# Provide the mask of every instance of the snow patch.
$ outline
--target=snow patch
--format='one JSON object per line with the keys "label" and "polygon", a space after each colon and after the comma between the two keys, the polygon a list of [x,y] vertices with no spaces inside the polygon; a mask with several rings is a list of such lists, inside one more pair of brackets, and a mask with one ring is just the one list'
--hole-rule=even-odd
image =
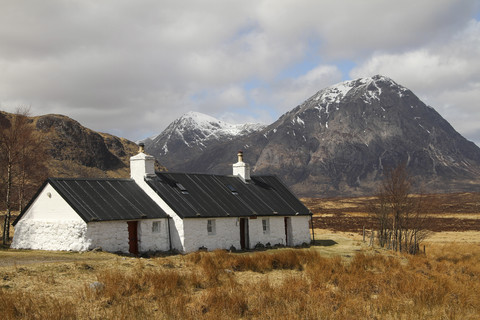
{"label": "snow patch", "polygon": [[320,102],[319,104],[323,109],[327,109],[330,104],[335,103],[339,103],[354,86],[353,81],[347,81],[332,86],[320,91],[316,96],[315,100]]}
{"label": "snow patch", "polygon": [[298,115],[295,119],[297,123],[301,124],[301,125],[305,126],[305,123]]}
{"label": "snow patch", "polygon": [[423,129],[429,134],[431,134],[431,132],[427,129],[424,127],[419,123],[418,125]]}
{"label": "snow patch", "polygon": [[[265,125],[258,123],[232,124],[217,119],[208,115],[197,112],[188,112],[168,126],[163,133],[157,136],[158,140],[166,136],[166,142],[170,141],[173,136],[182,141],[187,147],[191,148],[195,146],[206,147],[206,142],[213,140],[231,140],[238,136],[242,136],[263,129]],[[162,149],[165,153],[169,152],[168,151],[167,143],[165,143]]]}

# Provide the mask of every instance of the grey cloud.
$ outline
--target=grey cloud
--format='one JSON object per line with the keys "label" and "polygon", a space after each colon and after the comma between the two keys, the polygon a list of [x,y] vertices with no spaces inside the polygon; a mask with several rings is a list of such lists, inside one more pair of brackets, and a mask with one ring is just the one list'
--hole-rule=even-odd
{"label": "grey cloud", "polygon": [[351,73],[352,77],[359,77],[379,73],[387,75],[414,91],[420,98],[433,107],[443,116],[461,133],[472,139],[477,139],[469,135],[479,126],[480,112],[478,105],[480,94],[480,62],[478,58],[480,54],[480,22],[471,20],[464,29],[444,39],[444,43],[426,44],[414,50],[399,53],[387,54],[374,54],[364,63],[355,68]]}
{"label": "grey cloud", "polygon": [[[8,111],[16,108],[19,104],[30,105],[33,113],[39,114],[55,112],[65,114],[96,130],[111,132],[134,140],[159,132],[170,122],[185,112],[193,110],[234,120],[239,113],[246,119],[271,119],[299,103],[318,90],[341,80],[341,74],[334,61],[347,58],[355,60],[362,69],[384,69],[388,57],[417,52],[428,43],[427,50],[436,46],[447,52],[445,41],[464,45],[458,47],[464,57],[474,55],[468,42],[454,39],[459,30],[464,30],[471,13],[478,9],[479,1],[430,0],[420,2],[411,0],[399,2],[371,1],[324,1],[302,0],[296,1],[250,0],[234,2],[221,0],[199,1],[156,1],[152,0],[130,1],[124,0],[32,1],[1,1],[0,9],[0,106]],[[318,65],[296,77],[280,78],[283,71],[300,63],[312,49],[311,43],[320,44]],[[244,85],[254,79],[261,83],[259,87],[246,89]],[[476,38],[476,29],[471,26],[469,42]],[[471,74],[463,79],[470,82],[475,75]],[[440,87],[438,81],[429,90]],[[460,38],[467,39],[468,30]],[[458,60],[472,62],[473,58]]]}

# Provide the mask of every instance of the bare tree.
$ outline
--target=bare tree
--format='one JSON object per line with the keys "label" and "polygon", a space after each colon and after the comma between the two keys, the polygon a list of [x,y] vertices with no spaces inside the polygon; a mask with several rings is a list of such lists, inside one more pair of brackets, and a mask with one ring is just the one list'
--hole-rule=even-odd
{"label": "bare tree", "polygon": [[394,169],[387,171],[375,201],[368,209],[373,215],[378,225],[377,238],[380,246],[389,248],[395,251],[403,251],[414,254],[418,252],[419,245],[428,235],[426,228],[426,222],[421,195],[412,195],[413,181],[406,169],[406,165],[403,163]]}
{"label": "bare tree", "polygon": [[0,127],[0,165],[2,169],[0,172],[2,181],[2,191],[3,195],[0,199],[6,211],[3,227],[2,241],[5,245],[10,239],[10,228],[12,212],[15,207],[21,210],[27,201],[39,184],[48,174],[45,166],[46,158],[46,153],[40,137],[36,132],[29,118],[27,109],[18,109],[9,121],[6,117]]}

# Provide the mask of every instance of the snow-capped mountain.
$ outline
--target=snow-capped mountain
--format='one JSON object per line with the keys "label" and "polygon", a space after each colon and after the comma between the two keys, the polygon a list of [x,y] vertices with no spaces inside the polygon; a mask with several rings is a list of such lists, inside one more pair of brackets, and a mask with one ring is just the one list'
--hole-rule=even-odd
{"label": "snow-capped mountain", "polygon": [[408,89],[383,76],[376,76],[369,78],[363,78],[341,83],[319,91],[299,106],[284,115],[266,130],[267,142],[256,161],[256,171],[261,172],[279,170],[289,185],[300,194],[311,194],[315,189],[330,194],[362,194],[375,192],[376,182],[382,178],[384,169],[393,167],[405,160],[409,170],[422,185],[423,191],[452,191],[467,190],[473,186],[469,183],[473,180],[480,181],[480,149],[473,143],[468,141],[457,132],[432,108],[426,105]]}
{"label": "snow-capped mountain", "polygon": [[[460,135],[432,108],[426,105],[408,89],[383,76],[375,76],[343,82],[321,90],[297,107],[281,116],[278,120],[269,126],[229,140],[221,139],[209,140],[198,153],[178,153],[171,148],[168,141],[169,153],[167,158],[160,156],[159,161],[171,170],[206,172],[229,174],[237,150],[245,150],[245,158],[251,165],[255,174],[277,174],[299,195],[310,196],[360,195],[374,193],[385,168],[391,168],[405,161],[410,172],[422,185],[425,192],[444,192],[480,190],[480,148]],[[183,132],[183,145],[191,144],[195,135]]]}
{"label": "snow-capped mountain", "polygon": [[235,124],[231,124],[198,112],[189,112],[174,121],[160,134],[144,141],[146,149],[153,155],[169,164],[170,168],[181,167],[184,161],[187,161],[209,149],[213,145],[230,141],[233,139],[237,139],[262,129],[266,126],[258,123]]}

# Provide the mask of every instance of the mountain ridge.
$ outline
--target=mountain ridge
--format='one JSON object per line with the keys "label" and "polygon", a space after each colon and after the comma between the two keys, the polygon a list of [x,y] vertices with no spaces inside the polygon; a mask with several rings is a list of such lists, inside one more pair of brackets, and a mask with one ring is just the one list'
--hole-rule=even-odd
{"label": "mountain ridge", "polygon": [[[264,128],[264,125],[256,123],[236,124],[231,124],[198,112],[188,112],[172,122],[164,131],[152,138],[146,139],[142,141],[148,151],[157,158],[169,163],[173,167],[180,167],[186,164],[192,156],[195,157],[202,156],[200,155],[219,141],[228,142],[250,134]],[[169,149],[175,150],[174,154],[169,153]],[[187,167],[184,171],[191,169]]]}
{"label": "mountain ridge", "polygon": [[[269,125],[229,141],[211,141],[209,146],[201,152],[189,154],[184,150],[179,155],[182,161],[175,161],[175,150],[171,148],[169,158],[159,158],[170,170],[230,174],[236,150],[245,150],[244,158],[252,165],[253,174],[277,174],[298,194],[304,196],[326,195],[331,196],[364,195],[374,193],[385,169],[393,167],[405,161],[409,170],[426,192],[448,192],[478,189],[477,184],[480,180],[480,148],[463,137],[431,107],[426,105],[410,90],[387,77],[377,75],[372,77],[347,81],[322,89]],[[158,157],[147,144],[145,149]]]}
{"label": "mountain ridge", "polygon": [[[157,165],[157,170],[223,174],[230,175],[238,150],[244,150],[244,160],[250,164],[253,174],[274,174],[281,178],[297,195],[316,197],[371,195],[375,192],[385,170],[404,162],[419,186],[418,191],[431,193],[448,192],[480,191],[480,148],[463,137],[431,107],[426,105],[410,90],[383,76],[375,76],[343,82],[320,90],[302,103],[284,114],[271,124],[233,125],[193,111],[176,120],[160,134],[146,140],[146,151],[157,158],[164,167]],[[49,114],[30,118],[31,125],[45,138],[49,155],[50,176],[65,177],[129,177],[129,157],[137,153],[137,145],[125,139],[87,129],[76,121],[65,116]],[[12,114],[0,112],[0,124],[11,119]],[[160,151],[169,151],[159,154],[150,147],[154,139]]]}

